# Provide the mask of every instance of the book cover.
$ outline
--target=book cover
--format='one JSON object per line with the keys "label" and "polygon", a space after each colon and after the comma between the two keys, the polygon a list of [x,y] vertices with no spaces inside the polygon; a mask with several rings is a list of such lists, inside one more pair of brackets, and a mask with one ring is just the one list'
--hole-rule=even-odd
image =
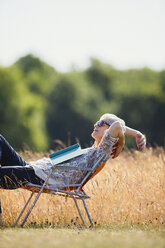
{"label": "book cover", "polygon": [[80,145],[79,144],[75,144],[75,145],[70,146],[66,148],[51,154],[49,156],[52,161],[53,164],[55,165],[66,161],[81,155],[85,153],[85,149],[81,149]]}

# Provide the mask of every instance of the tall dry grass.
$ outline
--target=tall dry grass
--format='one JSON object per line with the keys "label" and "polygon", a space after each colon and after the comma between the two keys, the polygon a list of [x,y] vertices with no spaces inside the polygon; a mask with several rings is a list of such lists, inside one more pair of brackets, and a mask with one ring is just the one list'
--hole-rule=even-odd
{"label": "tall dry grass", "polygon": [[[149,148],[144,151],[146,152],[130,151],[124,151],[118,158],[109,161],[101,172],[85,185],[84,190],[92,197],[87,202],[92,217],[96,225],[104,226],[109,225],[121,225],[134,224],[158,226],[165,225],[165,156],[164,149],[160,147],[155,149]],[[28,219],[27,224],[35,223],[39,225],[53,225],[57,226],[78,225],[82,222],[79,220],[77,210],[74,205],[72,199],[56,196],[46,194],[42,194]],[[19,213],[30,193],[31,192],[21,189],[8,191],[6,190],[0,190],[0,195],[3,211],[3,225],[12,225]],[[41,158],[44,154],[39,153],[33,154],[27,151],[22,154],[26,160],[35,160]]]}

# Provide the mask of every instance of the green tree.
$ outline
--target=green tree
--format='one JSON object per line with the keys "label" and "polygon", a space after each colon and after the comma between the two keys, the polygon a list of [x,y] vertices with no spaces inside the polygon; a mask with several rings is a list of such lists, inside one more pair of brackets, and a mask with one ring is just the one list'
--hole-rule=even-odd
{"label": "green tree", "polygon": [[15,68],[10,67],[8,68],[0,68],[0,97],[1,101],[0,110],[0,114],[1,118],[0,123],[0,129],[2,134],[10,141],[11,141],[15,148],[18,149],[22,148],[22,144],[27,144],[31,148],[40,150],[42,149],[46,149],[47,145],[47,139],[45,133],[45,128],[43,120],[43,114],[42,110],[43,108],[41,99],[33,96],[29,91],[25,84],[24,84],[21,72]]}
{"label": "green tree", "polygon": [[72,72],[67,74],[59,76],[58,81],[50,95],[49,102],[49,107],[47,113],[47,129],[52,140],[57,139],[66,140],[69,131],[71,134],[71,142],[75,144],[75,138],[79,138],[81,145],[89,144],[91,137],[91,133],[93,126],[94,121],[98,118],[98,114],[100,105],[99,101],[102,96],[99,91],[96,93],[87,81],[85,77],[80,73],[76,72]]}
{"label": "green tree", "polygon": [[51,92],[57,72],[56,73],[55,69],[46,63],[42,61],[38,58],[31,54],[25,56],[20,58],[14,65],[19,68],[22,72],[24,77],[24,81],[28,87],[30,91],[38,95],[43,95],[41,96],[45,97]]}
{"label": "green tree", "polygon": [[96,88],[100,90],[103,94],[105,100],[111,100],[112,98],[112,89],[113,73],[114,69],[110,66],[102,63],[98,60],[96,59],[92,59],[91,61],[91,65],[86,71],[87,76],[89,80],[93,86],[93,88]]}
{"label": "green tree", "polygon": [[71,135],[71,143],[75,143],[78,137],[81,144],[85,145],[90,143],[91,137],[90,135],[93,129],[93,125],[103,113],[107,112],[116,114],[125,120],[126,124],[138,129],[145,133],[150,144],[164,145],[164,131],[165,119],[164,115],[165,99],[165,71],[157,72],[148,68],[124,70],[118,70],[96,59],[92,59],[91,64],[86,70],[82,71],[73,70],[67,73],[59,73],[50,66],[38,58],[30,54],[19,59],[15,64],[8,68],[0,68],[0,97],[1,101],[0,112],[1,116],[0,125],[1,133],[5,135],[15,145],[17,149],[21,149],[23,142],[36,150],[43,150],[54,147],[53,139],[60,139],[66,142],[68,138],[69,131]]}

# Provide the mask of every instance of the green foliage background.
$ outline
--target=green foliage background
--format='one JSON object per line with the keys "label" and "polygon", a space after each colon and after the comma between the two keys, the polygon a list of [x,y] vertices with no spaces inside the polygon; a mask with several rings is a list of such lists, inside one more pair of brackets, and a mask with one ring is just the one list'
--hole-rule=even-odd
{"label": "green foliage background", "polygon": [[[118,70],[111,66],[96,59],[91,59],[91,64],[86,70],[80,71],[73,69],[66,73],[57,72],[54,68],[34,56],[30,54],[21,58],[15,63],[9,67],[0,67],[0,133],[5,136],[17,150],[27,147],[36,151],[45,151],[50,149],[54,149],[56,145],[55,140],[59,139],[66,143],[73,144],[79,141],[83,147],[89,145],[92,140],[90,135],[93,129],[93,125],[99,118],[103,114],[107,112],[115,114],[124,119],[127,125],[139,130],[146,134],[149,145],[157,145],[164,146],[165,142],[164,136],[165,118],[165,70],[161,71],[154,71],[148,68],[124,70]],[[128,138],[127,145],[130,147],[134,145],[133,140]]]}

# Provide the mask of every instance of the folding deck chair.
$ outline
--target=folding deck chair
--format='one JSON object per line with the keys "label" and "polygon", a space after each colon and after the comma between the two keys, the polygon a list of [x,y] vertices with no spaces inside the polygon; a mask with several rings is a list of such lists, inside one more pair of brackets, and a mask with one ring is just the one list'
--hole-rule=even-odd
{"label": "folding deck chair", "polygon": [[[100,162],[101,163],[106,155],[105,154],[91,167],[93,168],[83,169],[83,171],[86,171],[86,174],[82,180],[79,184],[69,184],[64,187],[64,186],[59,187],[55,187],[48,185],[48,181],[50,177],[54,170],[61,168],[62,170],[63,168],[68,169],[68,170],[72,168],[76,169],[72,166],[65,166],[65,164],[61,165],[59,163],[80,155],[84,153],[83,149],[80,148],[78,144],[72,146],[55,153],[49,155],[52,160],[54,165],[51,168],[49,174],[43,184],[44,185],[38,185],[29,183],[23,186],[23,188],[24,188],[31,191],[32,192],[20,213],[13,226],[14,227],[15,227],[25,210],[30,203],[31,200],[35,192],[37,194],[27,213],[20,226],[23,227],[26,221],[37,201],[42,193],[57,194],[55,195],[66,196],[72,198],[74,201],[80,217],[84,226],[87,227],[86,223],[80,208],[77,200],[82,200],[84,208],[91,226],[93,226],[93,222],[85,201],[85,199],[90,198],[85,192],[83,189],[83,187],[87,182],[90,179],[95,175],[102,169],[105,164],[104,162],[98,170],[97,166]],[[77,169],[79,170],[79,168],[76,168]]]}

